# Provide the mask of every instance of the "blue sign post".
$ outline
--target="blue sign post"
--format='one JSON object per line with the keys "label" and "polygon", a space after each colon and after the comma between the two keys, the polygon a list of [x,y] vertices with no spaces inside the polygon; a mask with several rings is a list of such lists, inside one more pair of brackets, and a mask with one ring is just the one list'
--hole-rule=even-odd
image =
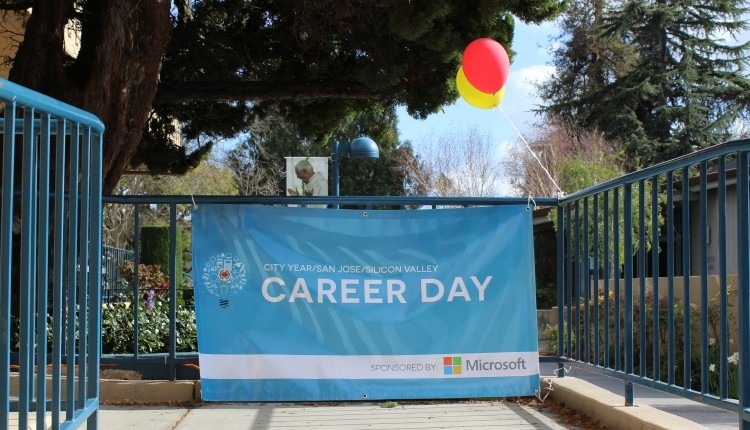
{"label": "blue sign post", "polygon": [[193,212],[193,256],[202,395],[208,401],[277,401],[491,397],[532,395],[539,388],[539,376],[531,213],[522,206],[427,210],[379,211],[334,210],[240,205],[203,205]]}

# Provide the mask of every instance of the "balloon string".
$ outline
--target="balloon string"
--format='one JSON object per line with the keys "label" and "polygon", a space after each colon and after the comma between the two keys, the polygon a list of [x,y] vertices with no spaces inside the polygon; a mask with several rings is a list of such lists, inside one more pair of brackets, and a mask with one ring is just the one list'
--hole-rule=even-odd
{"label": "balloon string", "polygon": [[556,196],[559,198],[565,195],[564,191],[560,188],[551,175],[548,170],[541,161],[531,148],[529,144],[523,136],[520,131],[515,125],[509,117],[504,111],[501,106],[497,106],[499,110],[506,119],[511,125],[516,132],[523,143],[534,158],[538,163],[558,191]]}

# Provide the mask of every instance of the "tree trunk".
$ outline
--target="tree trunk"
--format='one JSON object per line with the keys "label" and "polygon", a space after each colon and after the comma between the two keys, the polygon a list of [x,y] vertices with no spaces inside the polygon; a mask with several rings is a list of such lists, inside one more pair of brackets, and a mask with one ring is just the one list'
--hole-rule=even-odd
{"label": "tree trunk", "polygon": [[171,34],[170,13],[171,2],[166,0],[100,0],[87,2],[79,15],[82,19],[81,48],[75,60],[67,65],[62,43],[66,26],[73,10],[73,0],[54,0],[45,2],[37,1],[27,25],[24,39],[16,56],[9,79],[90,112],[99,117],[105,124],[103,167],[105,192],[111,192],[136,151],[157,89],[163,53]]}

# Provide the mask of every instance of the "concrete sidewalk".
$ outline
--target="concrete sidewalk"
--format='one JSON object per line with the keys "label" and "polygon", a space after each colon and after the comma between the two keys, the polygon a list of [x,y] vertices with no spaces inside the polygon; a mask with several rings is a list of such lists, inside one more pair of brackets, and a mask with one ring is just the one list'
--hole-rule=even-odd
{"label": "concrete sidewalk", "polygon": [[[573,367],[566,370],[566,378],[552,378],[552,388],[551,397],[613,429],[667,428],[681,430],[696,428],[703,428],[711,430],[736,430],[739,425],[739,417],[738,413],[703,404],[640,385],[634,383],[634,407],[624,407],[625,382],[621,380]],[[541,363],[541,375],[553,375],[557,365],[553,363]],[[638,426],[640,420],[643,427]]]}
{"label": "concrete sidewalk", "polygon": [[[119,430],[140,428],[191,430],[211,428],[224,429],[393,429],[450,428],[473,429],[501,428],[518,429],[567,429],[547,414],[532,407],[492,400],[458,401],[453,402],[417,404],[413,402],[390,404],[385,402],[301,403],[206,403],[196,402],[196,407],[144,406],[102,406],[100,413],[100,428],[107,430]],[[648,388],[635,385],[635,407],[624,407],[624,383],[616,379],[572,367],[563,378],[552,378],[551,398],[587,415],[610,429],[641,429],[686,430],[697,429],[726,430],[738,428],[738,414],[698,403]],[[148,381],[120,381],[120,395],[130,395],[129,401],[137,402],[138,398],[148,394],[150,401],[170,395],[189,396],[192,391],[199,395],[199,382],[193,387],[191,381],[166,382]],[[542,378],[554,375],[555,363],[542,363]]]}
{"label": "concrete sidewalk", "polygon": [[100,428],[107,430],[143,429],[163,430],[246,429],[250,430],[281,429],[442,429],[486,429],[490,428],[560,430],[567,429],[533,408],[512,403],[478,401],[437,404],[408,404],[386,407],[376,403],[323,404],[319,406],[296,404],[264,403],[231,403],[211,404],[195,408],[133,407],[103,406],[100,412]]}

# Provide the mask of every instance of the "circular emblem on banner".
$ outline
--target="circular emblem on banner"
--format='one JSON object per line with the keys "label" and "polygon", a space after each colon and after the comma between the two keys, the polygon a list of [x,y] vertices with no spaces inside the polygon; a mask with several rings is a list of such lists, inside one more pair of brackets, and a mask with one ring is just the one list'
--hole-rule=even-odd
{"label": "circular emblem on banner", "polygon": [[220,253],[210,258],[208,262],[203,266],[202,277],[203,285],[210,294],[221,297],[233,296],[242,292],[246,285],[247,281],[245,271],[245,266],[242,262],[235,259],[231,253]]}

